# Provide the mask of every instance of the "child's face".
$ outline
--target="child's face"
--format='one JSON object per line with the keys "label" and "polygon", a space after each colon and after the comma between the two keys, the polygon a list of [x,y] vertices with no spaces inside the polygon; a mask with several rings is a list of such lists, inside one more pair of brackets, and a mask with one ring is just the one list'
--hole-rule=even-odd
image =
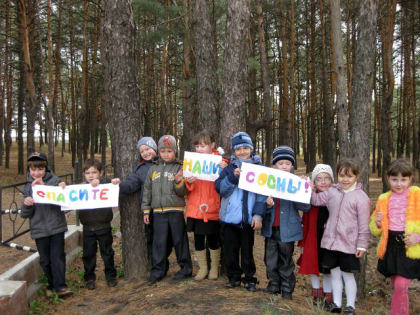
{"label": "child's face", "polygon": [[393,175],[387,177],[388,182],[392,191],[393,192],[397,193],[401,193],[405,191],[406,189],[410,187],[412,179],[412,176],[403,176],[400,172],[397,176],[393,176]]}
{"label": "child's face", "polygon": [[274,168],[276,168],[283,171],[290,172],[292,171],[293,165],[291,161],[287,160],[279,160],[274,164]]}
{"label": "child's face", "polygon": [[146,145],[141,145],[139,149],[140,154],[142,159],[146,161],[149,161],[155,158],[156,154],[157,154],[155,150],[154,150],[150,147]]}
{"label": "child's face", "polygon": [[44,167],[30,167],[29,172],[30,170],[30,176],[34,179],[43,178],[45,176],[46,172],[46,168]]}
{"label": "child's face", "polygon": [[330,175],[329,174],[325,172],[320,172],[316,177],[314,181],[315,187],[316,190],[320,192],[326,191],[332,184],[332,180]]}
{"label": "child's face", "polygon": [[237,158],[242,159],[249,159],[251,155],[252,151],[251,148],[244,146],[243,146],[234,150],[234,154]]}
{"label": "child's face", "polygon": [[337,176],[337,180],[341,187],[345,190],[349,189],[358,179],[360,177],[355,175],[354,174],[350,168],[346,173],[346,170],[345,169],[341,169]]}
{"label": "child's face", "polygon": [[200,153],[207,154],[211,154],[213,149],[214,149],[215,144],[214,142],[210,144],[211,145],[201,142],[194,146],[195,148],[195,152]]}
{"label": "child's face", "polygon": [[160,148],[159,154],[160,156],[164,162],[172,162],[175,158],[175,151],[171,149],[167,148],[162,148],[161,150]]}
{"label": "child's face", "polygon": [[97,179],[101,179],[99,178],[103,175],[103,171],[100,172],[98,169],[92,166],[88,169],[84,171],[85,180],[90,183],[94,180]]}

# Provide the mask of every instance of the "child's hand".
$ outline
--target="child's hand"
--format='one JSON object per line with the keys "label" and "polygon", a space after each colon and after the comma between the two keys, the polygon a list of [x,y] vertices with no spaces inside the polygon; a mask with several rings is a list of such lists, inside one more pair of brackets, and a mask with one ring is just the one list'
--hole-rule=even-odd
{"label": "child's hand", "polygon": [[358,258],[362,258],[365,253],[365,251],[363,250],[357,250],[355,255],[357,259]]}
{"label": "child's hand", "polygon": [[26,197],[24,200],[24,205],[27,206],[32,206],[34,205],[34,201],[32,197]]}
{"label": "child's hand", "polygon": [[90,183],[92,187],[97,187],[100,183],[99,179],[93,179]]}
{"label": "child's hand", "polygon": [[39,178],[35,179],[32,183],[32,186],[39,185],[44,185],[44,183],[42,179],[43,178]]}
{"label": "child's hand", "polygon": [[187,182],[191,184],[195,182],[197,179],[196,177],[192,176],[187,178]]}
{"label": "child's hand", "polygon": [[251,226],[254,230],[258,230],[261,229],[262,225],[262,221],[256,220],[257,219],[252,219]]}
{"label": "child's hand", "polygon": [[147,214],[145,214],[144,217],[144,222],[147,226],[150,222],[149,219],[149,215]]}
{"label": "child's hand", "polygon": [[238,177],[240,176],[240,172],[241,172],[240,168],[236,168],[235,170],[234,168],[234,174],[237,178]]}
{"label": "child's hand", "polygon": [[375,222],[378,229],[381,229],[381,221],[383,217],[383,216],[382,212],[378,212],[376,216],[375,217]]}
{"label": "child's hand", "polygon": [[312,192],[316,191],[315,190],[315,186],[313,182],[309,177],[308,180],[307,179],[309,185],[311,188]]}
{"label": "child's hand", "polygon": [[220,169],[225,169],[223,168],[227,167],[228,164],[224,161],[222,160],[218,165],[222,168]]}
{"label": "child's hand", "polygon": [[177,184],[181,182],[183,178],[183,170],[181,169],[175,174],[174,175],[174,179]]}
{"label": "child's hand", "polygon": [[274,201],[272,197],[270,196],[266,199],[266,203],[269,208],[273,207],[274,205]]}
{"label": "child's hand", "polygon": [[407,246],[412,246],[420,242],[420,236],[416,233],[406,233],[405,236],[404,241]]}
{"label": "child's hand", "polygon": [[63,189],[65,189],[66,185],[66,183],[65,182],[61,182],[57,185]]}
{"label": "child's hand", "polygon": [[119,185],[120,183],[120,179],[118,178],[113,178],[111,181],[111,183],[115,185]]}

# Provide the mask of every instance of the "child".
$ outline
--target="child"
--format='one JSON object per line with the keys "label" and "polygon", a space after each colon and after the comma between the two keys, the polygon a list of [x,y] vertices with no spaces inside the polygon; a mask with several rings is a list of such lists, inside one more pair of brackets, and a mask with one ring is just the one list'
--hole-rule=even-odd
{"label": "child", "polygon": [[354,273],[360,272],[360,263],[358,258],[361,258],[367,250],[370,233],[369,232],[370,201],[368,196],[362,189],[361,184],[356,184],[359,177],[359,167],[354,160],[347,159],[339,162],[337,166],[337,177],[338,185],[334,185],[325,191],[317,193],[313,190],[311,202],[315,206],[327,206],[329,212],[329,216],[321,242],[321,247],[326,249],[323,256],[322,267],[331,270],[333,299],[333,303],[329,305],[327,310],[334,313],[340,313],[342,302],[342,276],[344,279],[347,302],[343,314],[355,314],[355,304],[357,289]]}
{"label": "child", "polygon": [[66,264],[64,246],[64,234],[67,230],[67,222],[64,214],[59,206],[48,204],[35,204],[32,195],[32,186],[39,185],[59,186],[64,187],[64,183],[48,169],[47,157],[44,153],[34,152],[27,157],[28,165],[27,182],[23,189],[24,198],[21,215],[24,218],[29,218],[31,233],[31,237],[35,240],[40,258],[40,265],[47,278],[48,282],[47,290],[55,289],[59,297],[66,297],[72,295],[72,291],[68,289],[65,279]]}
{"label": "child", "polygon": [[[266,201],[268,214],[263,221],[262,235],[265,236],[265,255],[264,259],[266,266],[266,271],[269,282],[266,291],[274,294],[281,293],[283,298],[291,300],[296,281],[296,278],[293,271],[295,266],[293,259],[294,242],[303,238],[301,220],[298,210],[309,211],[311,205],[287,200],[268,197]],[[293,168],[296,163],[296,158],[293,149],[287,146],[280,146],[273,151],[273,155],[272,164],[274,168],[287,172],[293,172]]]}
{"label": "child", "polygon": [[192,271],[192,265],[189,248],[187,232],[185,228],[184,211],[185,206],[184,195],[187,193],[182,175],[182,164],[176,160],[175,156],[177,149],[176,139],[172,136],[166,135],[161,137],[158,143],[159,154],[160,158],[149,169],[144,187],[144,191],[142,203],[142,209],[144,212],[144,224],[150,224],[150,215],[153,214],[153,234],[152,257],[152,268],[148,284],[152,285],[159,281],[165,276],[167,269],[167,247],[169,235],[171,236],[173,245],[176,253],[177,261],[181,269],[171,277],[176,280],[191,277]]}
{"label": "child", "polygon": [[[218,270],[220,259],[219,230],[219,222],[220,198],[216,191],[214,182],[202,180],[198,180],[194,177],[188,177],[186,180],[186,187],[188,191],[186,212],[187,220],[187,232],[194,232],[194,237],[195,251],[200,269],[194,279],[198,281],[205,279],[208,275],[208,280],[216,280],[218,277]],[[215,148],[215,138],[209,131],[202,131],[193,138],[193,144],[197,153],[212,154],[219,155],[219,153]],[[210,271],[208,271],[207,258],[205,247],[205,242],[206,238],[209,247],[211,260]],[[218,164],[222,169],[226,167],[227,163],[223,160]]]}
{"label": "child", "polygon": [[[113,287],[117,285],[116,276],[116,270],[114,264],[114,252],[112,247],[113,239],[111,226],[111,222],[113,218],[112,208],[99,209],[79,210],[79,216],[80,220],[83,225],[83,254],[82,258],[85,270],[84,279],[87,283],[87,288],[91,290],[95,289],[95,283],[96,277],[95,273],[96,263],[96,256],[98,244],[105,267],[105,275],[108,286]],[[97,159],[90,159],[86,161],[83,169],[83,173],[86,183],[90,183],[94,188],[100,184],[109,182],[103,178],[103,166]]]}
{"label": "child", "polygon": [[[222,196],[220,214],[220,219],[223,223],[224,245],[227,274],[229,280],[227,287],[233,288],[240,286],[242,272],[246,275],[243,280],[245,288],[250,291],[256,291],[256,286],[257,280],[254,276],[256,271],[256,268],[253,256],[254,234],[254,230],[260,229],[262,224],[261,221],[266,211],[265,200],[265,196],[246,191],[238,188],[239,179],[241,164],[244,162],[261,165],[261,158],[253,153],[253,144],[251,139],[247,133],[243,132],[237,132],[232,139],[232,150],[234,154],[231,157],[230,163],[222,172],[220,176],[216,181],[216,190]],[[239,251],[241,254],[241,267],[239,264]]]}
{"label": "child", "polygon": [[411,279],[420,279],[420,188],[416,186],[410,186],[413,178],[413,169],[409,161],[404,159],[396,159],[390,166],[387,172],[387,180],[390,186],[391,191],[380,195],[378,199],[376,209],[371,217],[370,228],[373,235],[381,237],[378,244],[377,253],[379,258],[378,263],[378,271],[386,277],[391,277],[392,283],[394,289],[392,297],[391,308],[391,315],[409,315],[409,306],[408,287]]}
{"label": "child", "polygon": [[[320,247],[321,241],[326,223],[328,218],[328,210],[325,206],[319,207],[312,206],[308,213],[304,213],[302,218],[303,228],[303,240],[299,242],[299,246],[303,247],[303,252],[298,262],[300,266],[299,273],[304,274],[309,274],[312,287],[312,294],[314,303],[322,302],[325,295],[325,304],[327,305],[333,302],[332,297],[331,278],[330,271],[322,268],[322,260],[325,249]],[[312,178],[317,192],[322,192],[327,190],[333,183],[334,176],[330,165],[324,164],[317,164],[312,172]],[[320,280],[319,273],[323,273],[323,288],[320,287]]]}

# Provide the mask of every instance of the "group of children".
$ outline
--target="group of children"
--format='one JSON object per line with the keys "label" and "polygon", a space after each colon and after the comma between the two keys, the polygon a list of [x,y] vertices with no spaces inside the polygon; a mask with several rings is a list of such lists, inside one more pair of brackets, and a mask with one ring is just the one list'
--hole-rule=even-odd
{"label": "group of children", "polygon": [[[367,251],[370,232],[381,237],[378,247],[378,270],[387,277],[391,277],[394,289],[390,314],[408,314],[408,285],[411,279],[420,278],[420,188],[411,185],[413,173],[410,163],[400,158],[391,164],[387,176],[392,191],[380,196],[374,213],[370,216],[370,200],[358,182],[360,173],[358,164],[349,158],[339,161],[336,172],[338,184],[334,184],[334,172],[328,164],[317,164],[312,173],[312,180],[308,179],[312,188],[311,204],[302,203],[264,196],[238,188],[242,162],[262,165],[261,158],[255,154],[252,140],[246,132],[237,132],[232,139],[232,155],[228,161],[224,159],[219,164],[223,171],[215,182],[200,180],[194,177],[183,178],[181,162],[176,159],[177,147],[176,139],[169,135],[162,136],[157,145],[151,137],[140,138],[138,145],[142,162],[124,182],[115,177],[111,183],[119,184],[121,195],[139,192],[145,225],[152,226],[151,248],[152,266],[148,284],[152,285],[164,278],[168,271],[168,257],[173,246],[180,269],[173,275],[172,279],[184,279],[192,276],[192,265],[187,232],[193,232],[195,252],[199,267],[195,280],[217,279],[220,259],[220,231],[223,235],[224,259],[228,280],[227,287],[234,288],[242,285],[249,291],[255,291],[257,286],[256,269],[253,253],[255,231],[260,230],[265,239],[265,256],[266,274],[269,281],[266,291],[291,300],[296,281],[293,256],[295,241],[304,249],[298,262],[300,273],[310,275],[314,301],[322,304],[329,312],[342,313],[343,279],[347,299],[343,314],[354,314],[357,289],[354,273],[360,272],[360,259]],[[40,262],[48,280],[49,289],[54,288],[61,297],[71,294],[65,284],[64,233],[67,229],[64,215],[56,205],[35,205],[31,196],[33,185],[40,184],[65,186],[49,171],[45,155],[33,152],[28,158],[28,183],[25,187],[22,216],[30,218],[31,232],[40,253]],[[96,242],[98,242],[105,265],[105,274],[109,286],[116,286],[116,274],[113,259],[111,226],[112,210],[80,210],[84,236],[83,259],[88,289],[95,289]],[[296,155],[289,146],[280,146],[273,151],[272,168],[293,173],[296,166]],[[215,139],[211,133],[204,131],[194,136],[193,145],[197,153],[223,155],[215,148]],[[101,165],[95,160],[89,160],[84,169],[85,181],[95,186],[103,182]],[[210,252],[210,267],[207,260],[206,244]],[[320,285],[319,273],[323,273],[323,290]],[[304,211],[302,220],[298,210]]]}

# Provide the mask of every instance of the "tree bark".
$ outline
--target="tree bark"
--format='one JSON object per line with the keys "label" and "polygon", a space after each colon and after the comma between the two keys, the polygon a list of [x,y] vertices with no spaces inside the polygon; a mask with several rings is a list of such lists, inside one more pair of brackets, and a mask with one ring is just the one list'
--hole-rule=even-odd
{"label": "tree bark", "polygon": [[223,76],[222,83],[222,90],[221,127],[220,143],[227,153],[231,153],[231,138],[236,132],[245,130],[246,124],[246,108],[245,99],[247,82],[246,78],[247,72],[248,44],[249,21],[250,15],[249,8],[250,4],[249,0],[230,0],[228,4],[226,26],[226,44],[224,54]]}
{"label": "tree bark", "polygon": [[[139,159],[136,144],[142,132],[143,121],[141,113],[138,109],[139,99],[139,90],[137,74],[133,69],[137,69],[135,51],[135,26],[133,20],[132,4],[131,0],[104,0],[104,11],[105,15],[103,28],[105,52],[104,59],[104,77],[108,119],[112,148],[114,156],[114,166],[115,176],[125,178],[130,174],[137,164]],[[133,195],[126,198],[121,199],[120,207],[124,273],[129,278],[146,278],[149,269],[149,265],[143,217],[139,208],[138,196]]]}

